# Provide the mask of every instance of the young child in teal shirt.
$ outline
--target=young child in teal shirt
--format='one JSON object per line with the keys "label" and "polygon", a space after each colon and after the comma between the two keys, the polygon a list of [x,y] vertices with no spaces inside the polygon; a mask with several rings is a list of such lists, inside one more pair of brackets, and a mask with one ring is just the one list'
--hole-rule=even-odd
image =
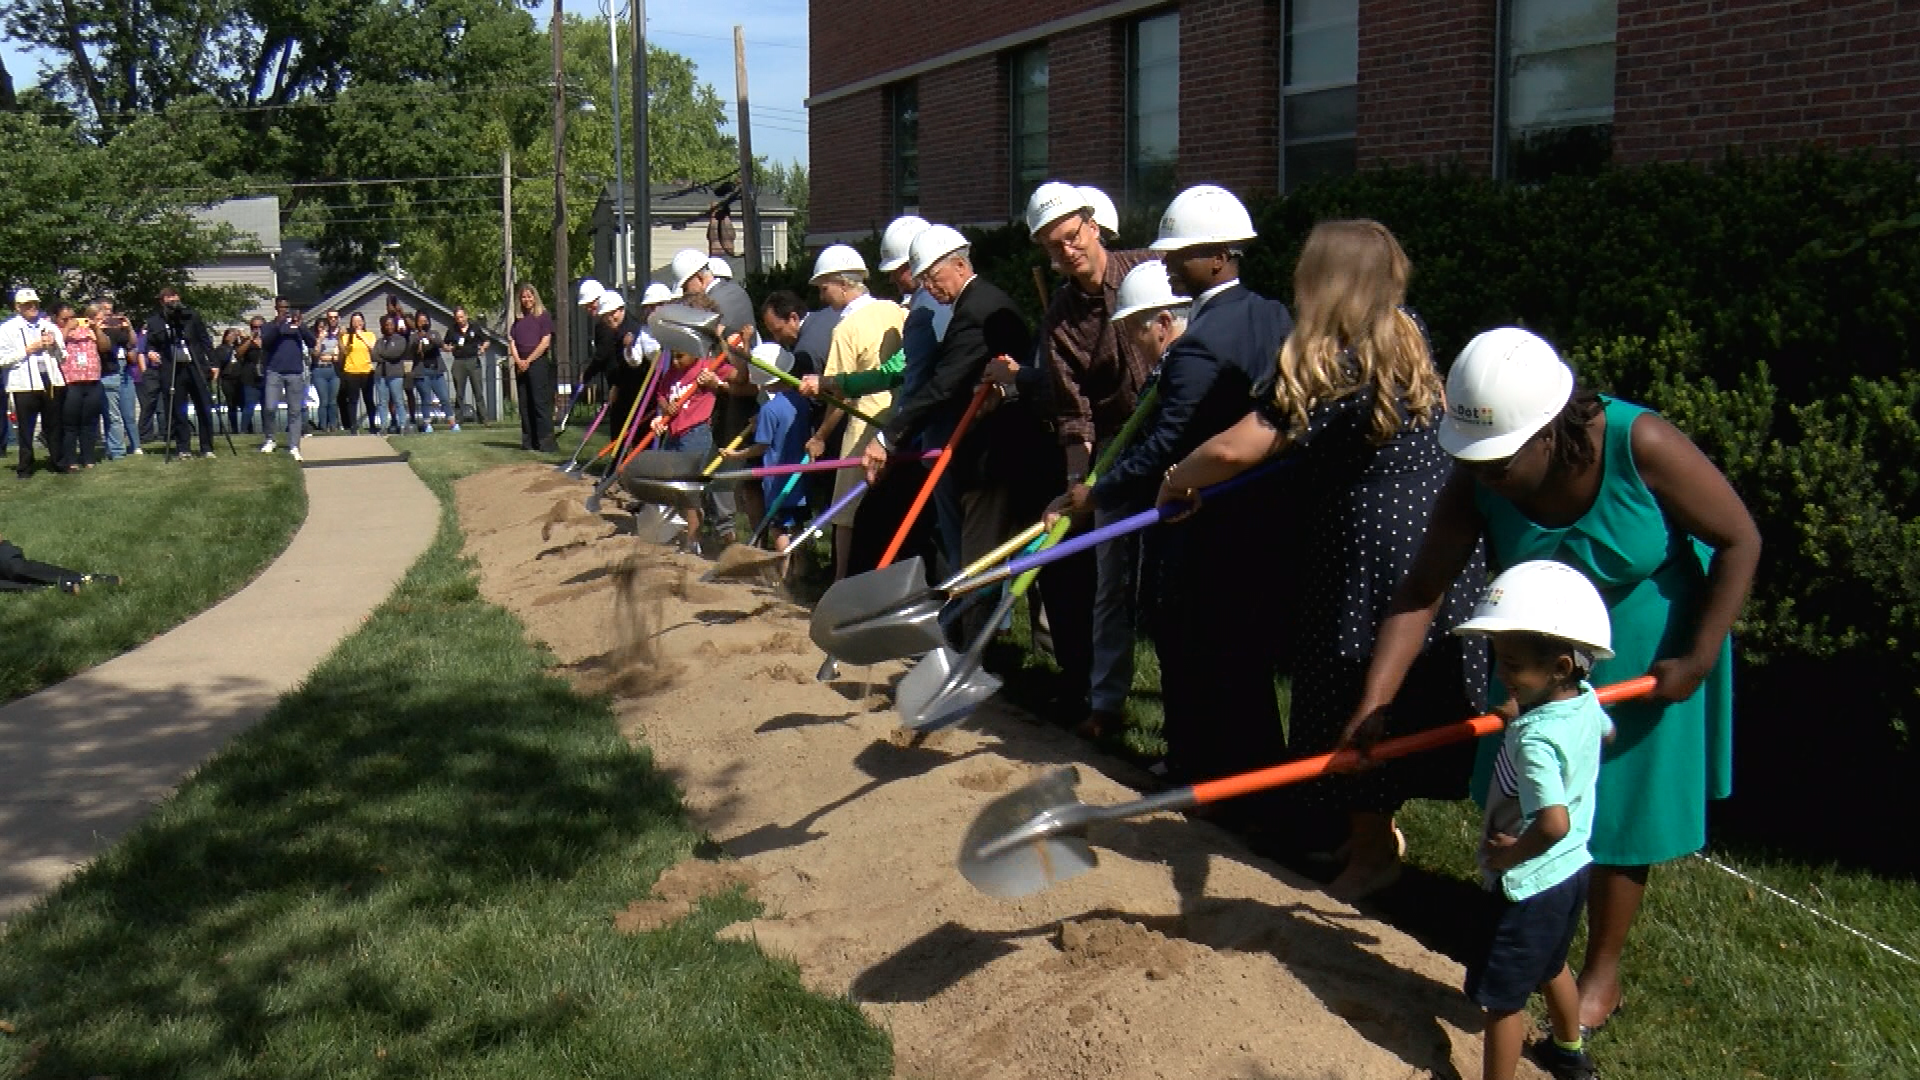
{"label": "young child in teal shirt", "polygon": [[1543,561],[1518,564],[1495,579],[1474,615],[1455,632],[1491,636],[1496,674],[1519,711],[1504,732],[1488,800],[1479,862],[1489,890],[1485,951],[1468,969],[1465,991],[1485,1012],[1484,1080],[1512,1080],[1527,1032],[1525,1004],[1536,987],[1545,996],[1553,1035],[1534,1046],[1531,1057],[1558,1080],[1593,1080],[1597,1075],[1578,1024],[1578,990],[1567,964],[1568,951],[1585,903],[1596,784],[1603,742],[1612,726],[1586,677],[1596,660],[1610,657],[1610,624],[1604,602],[1587,578],[1564,564]]}

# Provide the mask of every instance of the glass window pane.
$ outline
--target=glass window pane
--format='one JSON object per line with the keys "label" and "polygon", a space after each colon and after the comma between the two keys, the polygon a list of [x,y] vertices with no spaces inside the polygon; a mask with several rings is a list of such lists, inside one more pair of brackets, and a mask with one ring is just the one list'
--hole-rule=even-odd
{"label": "glass window pane", "polygon": [[1511,60],[1508,95],[1508,125],[1510,130],[1559,126],[1609,118],[1614,101],[1615,45],[1605,44],[1518,57]]}
{"label": "glass window pane", "polygon": [[910,82],[894,86],[892,93],[892,136],[894,163],[894,191],[896,207],[901,209],[918,204],[917,153],[917,85]]}
{"label": "glass window pane", "polygon": [[1336,135],[1351,135],[1356,129],[1357,91],[1353,86],[1289,96],[1285,99],[1285,138],[1290,141]]}
{"label": "glass window pane", "polygon": [[1358,23],[1344,23],[1313,29],[1289,32],[1286,42],[1286,80],[1289,85],[1314,85],[1357,81]]}
{"label": "glass window pane", "polygon": [[1615,39],[1617,24],[1617,0],[1511,0],[1509,28],[1511,48],[1516,54],[1558,48],[1568,44],[1579,44]]}
{"label": "glass window pane", "polygon": [[1288,9],[1289,24],[1297,26],[1344,20],[1357,23],[1358,0],[1293,0]]}
{"label": "glass window pane", "polygon": [[1342,140],[1287,147],[1285,154],[1284,171],[1286,189],[1289,193],[1305,184],[1349,175],[1357,171],[1356,144],[1353,140]]}
{"label": "glass window pane", "polygon": [[1149,205],[1171,197],[1179,137],[1179,27],[1177,11],[1142,20],[1134,24],[1128,76],[1128,203],[1137,206]]}
{"label": "glass window pane", "polygon": [[1172,61],[1177,63],[1178,51],[1178,16],[1176,12],[1141,20],[1136,24],[1135,45],[1135,60],[1137,65],[1143,66],[1159,61]]}
{"label": "glass window pane", "polygon": [[1161,162],[1174,160],[1178,150],[1178,132],[1177,115],[1170,112],[1162,112],[1139,117],[1135,131],[1135,158],[1143,162]]}

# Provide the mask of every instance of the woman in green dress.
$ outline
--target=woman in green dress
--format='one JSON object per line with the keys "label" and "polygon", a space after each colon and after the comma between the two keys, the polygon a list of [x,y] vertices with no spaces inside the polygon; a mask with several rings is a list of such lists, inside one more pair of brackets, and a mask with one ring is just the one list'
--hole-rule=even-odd
{"label": "woman in green dress", "polygon": [[[1760,535],[1747,509],[1720,471],[1676,427],[1644,408],[1584,391],[1549,344],[1523,329],[1502,328],[1480,335],[1464,349],[1448,378],[1448,413],[1439,440],[1460,466],[1438,498],[1427,535],[1378,635],[1361,703],[1346,727],[1345,742],[1370,745],[1448,587],[1484,538],[1491,572],[1536,559],[1558,560],[1585,572],[1607,600],[1617,655],[1592,674],[1597,686],[1650,672],[1658,681],[1649,700],[1612,709],[1618,733],[1605,750],[1590,848],[1595,862],[1590,888],[1588,946],[1579,977],[1581,1024],[1599,1028],[1621,1005],[1620,958],[1654,864],[1689,854],[1704,847],[1706,804],[1731,790],[1731,666],[1729,633],[1749,591],[1760,554]],[[1484,791],[1484,762],[1474,790]]]}

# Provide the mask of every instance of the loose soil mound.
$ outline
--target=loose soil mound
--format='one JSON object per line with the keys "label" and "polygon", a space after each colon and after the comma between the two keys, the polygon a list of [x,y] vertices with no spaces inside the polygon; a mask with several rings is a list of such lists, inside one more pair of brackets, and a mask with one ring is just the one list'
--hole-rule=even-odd
{"label": "loose soil mound", "polygon": [[[491,470],[458,485],[459,510],[486,597],[514,611],[587,690],[611,693],[624,731],[645,743],[683,790],[692,816],[738,863],[768,914],[725,932],[794,958],[811,987],[855,999],[894,1036],[899,1077],[1028,1080],[1127,1080],[1152,1077],[1400,1079],[1478,1074],[1478,1012],[1461,996],[1459,966],[1248,854],[1215,828],[1169,815],[1096,828],[1090,836],[1102,863],[1095,871],[1021,902],[996,901],[973,891],[953,868],[966,826],[989,800],[1062,763],[1080,762],[1084,800],[1116,803],[1134,794],[1102,774],[1083,743],[992,702],[966,726],[920,741],[901,731],[886,696],[902,664],[850,669],[837,683],[817,684],[803,611],[762,586],[696,583],[707,564],[621,535],[613,523],[567,513],[556,519],[552,469],[530,465]],[[636,933],[734,880],[688,881],[717,864],[688,862],[621,916]]]}

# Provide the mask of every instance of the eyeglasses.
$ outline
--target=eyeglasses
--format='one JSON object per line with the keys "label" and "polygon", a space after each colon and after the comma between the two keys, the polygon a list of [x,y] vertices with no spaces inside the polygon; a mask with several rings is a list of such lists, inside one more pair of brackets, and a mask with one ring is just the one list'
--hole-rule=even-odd
{"label": "eyeglasses", "polygon": [[1087,227],[1093,223],[1087,217],[1075,217],[1077,224],[1071,232],[1056,239],[1048,239],[1042,242],[1044,249],[1054,253],[1081,252],[1087,249],[1086,235]]}

